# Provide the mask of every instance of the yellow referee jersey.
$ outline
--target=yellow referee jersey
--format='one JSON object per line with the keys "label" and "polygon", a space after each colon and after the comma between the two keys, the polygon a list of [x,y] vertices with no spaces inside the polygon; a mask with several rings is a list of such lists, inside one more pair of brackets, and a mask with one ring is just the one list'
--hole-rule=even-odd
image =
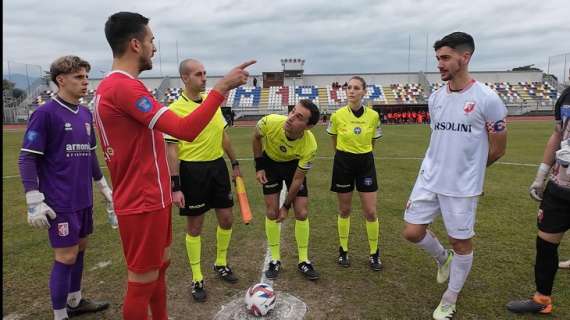
{"label": "yellow referee jersey", "polygon": [[357,154],[367,153],[372,151],[372,140],[380,138],[382,134],[380,127],[380,121],[378,112],[368,107],[364,107],[364,112],[360,117],[356,117],[348,105],[336,111],[332,114],[327,131],[328,134],[337,136],[337,142],[336,149],[342,151]]}
{"label": "yellow referee jersey", "polygon": [[[165,139],[169,142],[177,142],[179,149],[178,156],[180,160],[187,161],[209,161],[217,159],[223,156],[224,152],[223,147],[223,138],[224,128],[228,125],[222,114],[221,109],[218,109],[210,122],[196,138],[191,142],[180,140],[165,134]],[[179,116],[184,117],[192,112],[199,107],[200,103],[195,102],[188,98],[183,92],[180,97],[167,107]],[[202,101],[206,99],[206,95],[202,95]]]}
{"label": "yellow referee jersey", "polygon": [[317,144],[313,134],[309,130],[305,131],[301,138],[291,141],[285,136],[284,124],[288,117],[282,115],[270,114],[259,120],[257,124],[257,129],[261,135],[263,148],[266,154],[273,160],[277,162],[284,162],[299,159],[298,167],[305,171],[310,169],[316,156]]}

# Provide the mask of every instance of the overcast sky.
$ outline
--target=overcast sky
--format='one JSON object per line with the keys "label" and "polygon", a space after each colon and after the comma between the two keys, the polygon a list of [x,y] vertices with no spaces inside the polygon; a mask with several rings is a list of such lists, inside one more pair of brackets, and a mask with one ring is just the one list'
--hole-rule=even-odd
{"label": "overcast sky", "polygon": [[[3,62],[5,73],[8,60],[13,73],[21,69],[17,63],[26,63],[39,66],[45,71],[56,57],[69,54],[81,56],[92,64],[91,77],[99,77],[111,69],[112,55],[104,35],[104,24],[108,16],[118,11],[136,11],[150,18],[150,26],[156,37],[156,46],[160,48],[153,60],[154,68],[141,75],[177,75],[177,56],[176,43],[178,43],[178,60],[189,57],[200,59],[210,74],[219,75],[246,59],[257,59],[258,63],[250,69],[255,75],[265,71],[281,71],[280,58],[302,58],[306,60],[304,73],[353,73],[416,71],[420,70],[435,71],[435,61],[432,46],[434,41],[453,31],[466,31],[475,38],[476,50],[471,63],[471,70],[507,70],[517,66],[533,64],[546,71],[548,57],[570,52],[570,0],[523,1],[519,0],[452,1],[436,0],[361,1],[309,0],[274,1],[268,0],[214,0],[186,1],[164,0],[144,1],[86,0],[80,1],[60,0],[54,1],[4,0],[3,5]],[[551,57],[551,70],[562,75],[564,56]],[[428,43],[426,69],[426,34]]]}

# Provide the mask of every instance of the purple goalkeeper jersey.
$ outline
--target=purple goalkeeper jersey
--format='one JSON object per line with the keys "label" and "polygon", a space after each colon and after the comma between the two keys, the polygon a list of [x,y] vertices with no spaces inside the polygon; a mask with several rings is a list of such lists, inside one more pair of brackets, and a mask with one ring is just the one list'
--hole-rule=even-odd
{"label": "purple goalkeeper jersey", "polygon": [[39,185],[39,191],[44,194],[46,204],[57,212],[74,212],[92,206],[93,201],[92,190],[92,166],[91,151],[96,148],[95,132],[93,131],[92,114],[86,107],[79,105],[76,110],[57,98],[55,98],[40,107],[30,116],[21,151],[41,155],[37,166]]}

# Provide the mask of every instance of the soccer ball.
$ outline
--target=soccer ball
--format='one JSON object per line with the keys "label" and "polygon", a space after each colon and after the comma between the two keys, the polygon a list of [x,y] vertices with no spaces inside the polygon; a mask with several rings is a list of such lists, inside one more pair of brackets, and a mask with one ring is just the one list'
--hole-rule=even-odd
{"label": "soccer ball", "polygon": [[263,283],[258,283],[247,289],[245,296],[245,302],[247,311],[252,314],[256,316],[262,316],[266,315],[269,311],[273,309],[275,305],[276,296],[271,286],[267,284]]}

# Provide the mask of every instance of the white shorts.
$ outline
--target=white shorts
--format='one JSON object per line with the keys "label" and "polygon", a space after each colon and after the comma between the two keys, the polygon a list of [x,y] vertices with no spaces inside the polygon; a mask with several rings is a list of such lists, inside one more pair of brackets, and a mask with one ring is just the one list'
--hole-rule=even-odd
{"label": "white shorts", "polygon": [[411,224],[430,224],[441,213],[445,227],[449,236],[455,239],[470,239],[475,235],[474,228],[478,200],[479,196],[465,197],[457,197],[447,196],[429,191],[423,187],[418,179],[415,184],[407,204],[404,216],[404,220]]}

